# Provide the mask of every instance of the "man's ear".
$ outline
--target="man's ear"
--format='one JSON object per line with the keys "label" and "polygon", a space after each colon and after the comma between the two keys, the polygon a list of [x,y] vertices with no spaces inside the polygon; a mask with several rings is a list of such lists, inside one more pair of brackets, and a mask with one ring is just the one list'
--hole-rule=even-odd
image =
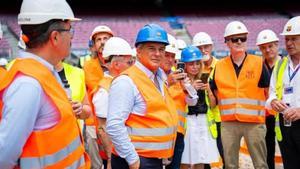
{"label": "man's ear", "polygon": [[57,31],[52,31],[50,35],[49,36],[49,40],[50,40],[52,44],[56,46],[58,44],[59,36]]}

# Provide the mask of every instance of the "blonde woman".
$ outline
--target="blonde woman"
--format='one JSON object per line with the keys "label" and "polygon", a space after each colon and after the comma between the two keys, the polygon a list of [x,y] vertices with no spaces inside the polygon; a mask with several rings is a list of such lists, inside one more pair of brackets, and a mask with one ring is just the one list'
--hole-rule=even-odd
{"label": "blonde woman", "polygon": [[191,167],[193,169],[203,169],[205,164],[209,164],[213,162],[217,162],[219,155],[216,143],[216,127],[213,118],[209,118],[211,114],[210,107],[215,105],[215,99],[212,93],[209,88],[208,84],[203,82],[206,79],[201,79],[202,62],[201,64],[202,55],[198,48],[193,46],[189,46],[182,50],[182,56],[181,61],[185,63],[185,71],[192,82],[193,86],[197,90],[197,94],[199,98],[197,104],[194,106],[188,106],[187,129],[184,141],[185,141],[185,146],[181,162],[181,169],[187,169]]}

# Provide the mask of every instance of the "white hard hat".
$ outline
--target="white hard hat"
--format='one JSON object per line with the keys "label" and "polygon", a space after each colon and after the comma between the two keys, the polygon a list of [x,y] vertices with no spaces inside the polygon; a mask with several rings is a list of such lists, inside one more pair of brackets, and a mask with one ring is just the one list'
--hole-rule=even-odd
{"label": "white hard hat", "polygon": [[0,22],[0,39],[4,38],[3,37],[3,35],[2,26]]}
{"label": "white hard hat", "polygon": [[227,37],[233,35],[242,34],[249,33],[246,27],[242,22],[238,21],[233,21],[228,24],[227,25],[225,29],[224,37]]}
{"label": "white hard hat", "polygon": [[90,39],[91,40],[92,40],[94,35],[100,33],[108,33],[112,35],[113,37],[114,35],[114,34],[111,29],[107,26],[103,25],[102,25],[95,27],[91,34]]}
{"label": "white hard hat", "polygon": [[185,42],[186,41],[180,40],[182,39],[177,39],[177,43],[178,49],[182,49],[186,47],[187,46]]}
{"label": "white hard hat", "polygon": [[267,43],[279,41],[279,40],[276,34],[271,30],[269,29],[267,29],[262,31],[258,34],[257,38],[256,45],[261,45]]}
{"label": "white hard hat", "polygon": [[193,46],[200,46],[204,45],[213,44],[211,37],[206,33],[204,32],[200,32],[196,34],[193,38]]}
{"label": "white hard hat", "polygon": [[137,53],[136,48],[132,48],[132,55],[133,57],[137,57]]}
{"label": "white hard hat", "polygon": [[20,12],[18,16],[18,24],[21,25],[32,25],[45,23],[53,19],[58,19],[75,21],[82,20],[78,18],[75,18],[72,10],[66,1],[67,0],[23,0]]}
{"label": "white hard hat", "polygon": [[177,45],[177,41],[176,40],[172,35],[168,34],[167,33],[169,44],[168,46],[167,44],[165,51],[171,53],[176,54],[178,50]]}
{"label": "white hard hat", "polygon": [[282,33],[280,34],[285,36],[290,35],[300,35],[300,16],[296,16],[296,17],[291,18],[285,25]]}
{"label": "white hard hat", "polygon": [[178,50],[175,56],[176,61],[177,60],[180,60],[181,58],[181,53],[182,49],[183,49],[187,46],[185,42],[186,41],[180,40],[182,39],[177,39],[177,44]]}
{"label": "white hard hat", "polygon": [[132,55],[132,50],[128,42],[121,38],[117,37],[113,37],[108,40],[107,41],[104,46],[103,53],[102,52],[103,56],[104,59],[108,59],[110,55]]}
{"label": "white hard hat", "polygon": [[8,64],[8,63],[7,59],[3,58],[0,58],[0,66],[4,66]]}

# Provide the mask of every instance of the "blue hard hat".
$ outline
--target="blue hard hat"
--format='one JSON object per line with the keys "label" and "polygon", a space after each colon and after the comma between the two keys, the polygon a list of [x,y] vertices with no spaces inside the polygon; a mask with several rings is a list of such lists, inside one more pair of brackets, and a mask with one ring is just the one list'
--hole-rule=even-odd
{"label": "blue hard hat", "polygon": [[191,62],[201,60],[203,57],[202,53],[200,51],[197,47],[193,46],[188,46],[182,50],[181,55],[181,62]]}
{"label": "blue hard hat", "polygon": [[135,46],[136,48],[138,44],[148,42],[153,42],[162,43],[166,45],[170,44],[169,43],[168,40],[167,33],[162,27],[156,24],[148,24],[139,30],[139,31],[137,35],[136,42],[135,41]]}

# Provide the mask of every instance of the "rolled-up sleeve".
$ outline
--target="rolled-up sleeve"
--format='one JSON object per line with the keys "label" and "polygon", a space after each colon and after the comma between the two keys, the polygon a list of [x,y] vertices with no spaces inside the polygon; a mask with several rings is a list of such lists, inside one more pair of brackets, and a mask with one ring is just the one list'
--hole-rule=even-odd
{"label": "rolled-up sleeve", "polygon": [[116,151],[120,157],[125,158],[128,164],[132,164],[139,159],[138,155],[129,137],[125,123],[133,109],[135,102],[135,96],[133,88],[135,87],[131,79],[127,76],[123,75],[114,80],[111,86],[109,93],[109,104],[108,109],[107,124],[106,129],[111,139]]}
{"label": "rolled-up sleeve", "polygon": [[1,169],[9,169],[13,168],[16,164],[22,152],[23,147],[27,140],[33,130],[38,114],[40,107],[40,103],[42,95],[42,89],[38,82],[34,79],[29,77],[21,77],[13,82],[4,92],[3,97],[3,113],[2,118],[0,124],[0,163]]}

